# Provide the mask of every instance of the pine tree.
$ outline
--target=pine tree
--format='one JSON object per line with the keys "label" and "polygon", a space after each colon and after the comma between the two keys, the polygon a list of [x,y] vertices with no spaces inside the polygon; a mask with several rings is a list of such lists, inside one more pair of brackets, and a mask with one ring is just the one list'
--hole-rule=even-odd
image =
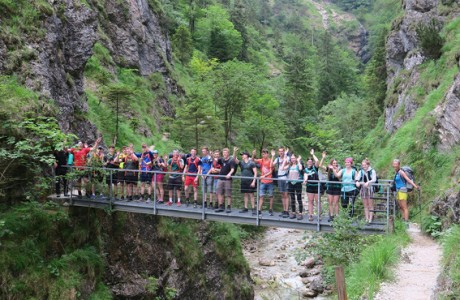
{"label": "pine tree", "polygon": [[187,27],[181,24],[177,29],[175,34],[174,34],[172,39],[174,50],[181,63],[185,64],[189,63],[192,57],[193,53],[193,43],[191,34]]}

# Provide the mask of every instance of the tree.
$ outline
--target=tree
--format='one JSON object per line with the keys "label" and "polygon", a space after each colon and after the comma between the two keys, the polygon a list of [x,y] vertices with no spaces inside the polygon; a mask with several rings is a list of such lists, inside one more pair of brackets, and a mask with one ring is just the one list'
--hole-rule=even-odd
{"label": "tree", "polygon": [[193,51],[193,43],[192,36],[190,32],[185,25],[180,25],[177,29],[175,34],[173,35],[172,40],[173,46],[177,56],[181,62],[184,65],[189,63],[192,57]]}
{"label": "tree", "polygon": [[240,0],[236,0],[234,6],[234,7],[231,13],[231,20],[234,24],[235,28],[241,35],[242,40],[242,44],[240,52],[237,59],[247,62],[249,61],[249,55],[248,51],[249,45],[249,36],[247,28],[247,22],[248,24],[246,9],[242,1]]}
{"label": "tree", "polygon": [[127,85],[120,83],[114,83],[109,85],[102,88],[102,98],[106,100],[108,105],[115,111],[116,115],[115,134],[113,139],[113,143],[115,146],[118,139],[119,133],[119,117],[123,112],[127,112],[129,107],[129,103],[135,93],[134,89]]}
{"label": "tree", "polygon": [[240,118],[243,110],[254,91],[257,84],[259,84],[258,74],[252,65],[234,60],[220,65],[213,73],[213,82],[212,80],[214,99],[220,111],[216,111],[223,120],[224,132],[224,141],[226,146],[227,146],[233,132],[234,120]]}

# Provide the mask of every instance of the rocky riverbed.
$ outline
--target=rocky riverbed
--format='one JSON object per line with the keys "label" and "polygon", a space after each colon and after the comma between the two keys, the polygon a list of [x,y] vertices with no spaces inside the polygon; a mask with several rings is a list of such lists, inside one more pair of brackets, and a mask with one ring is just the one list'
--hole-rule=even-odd
{"label": "rocky riverbed", "polygon": [[322,265],[320,260],[313,257],[309,257],[302,259],[298,259],[300,253],[304,251],[305,242],[311,237],[303,231],[280,228],[269,228],[260,238],[247,242],[244,247],[244,254],[249,263],[251,270],[251,276],[254,282],[255,300],[270,299],[296,299],[305,298],[326,299],[322,294],[328,294],[328,290],[324,286],[322,278],[320,274]]}

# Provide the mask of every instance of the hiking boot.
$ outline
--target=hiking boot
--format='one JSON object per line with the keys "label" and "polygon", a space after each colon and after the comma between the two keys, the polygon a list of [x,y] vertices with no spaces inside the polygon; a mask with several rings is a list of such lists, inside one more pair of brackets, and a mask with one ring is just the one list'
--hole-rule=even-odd
{"label": "hiking boot", "polygon": [[302,220],[303,219],[303,215],[302,214],[298,214],[297,216],[297,220]]}
{"label": "hiking boot", "polygon": [[195,201],[193,207],[193,208],[197,208],[197,201]]}
{"label": "hiking boot", "polygon": [[248,209],[246,208],[243,209],[238,212],[241,213],[247,213],[248,211]]}
{"label": "hiking boot", "polygon": [[220,205],[215,211],[215,212],[220,213],[220,212],[224,212],[224,210],[225,210],[223,205]]}
{"label": "hiking boot", "polygon": [[231,213],[231,207],[232,206],[228,205],[226,211],[226,213]]}
{"label": "hiking boot", "polygon": [[273,211],[271,208],[269,211],[269,216],[273,216],[274,214],[273,215]]}
{"label": "hiking boot", "polygon": [[295,219],[296,217],[295,213],[292,213],[289,217],[289,219]]}

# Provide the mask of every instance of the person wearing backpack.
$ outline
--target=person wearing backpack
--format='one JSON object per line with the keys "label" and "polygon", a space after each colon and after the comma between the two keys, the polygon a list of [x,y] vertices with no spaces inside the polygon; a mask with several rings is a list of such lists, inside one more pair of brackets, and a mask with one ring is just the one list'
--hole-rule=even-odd
{"label": "person wearing backpack", "polygon": [[164,158],[160,157],[158,150],[152,149],[153,158],[152,167],[154,174],[152,177],[152,185],[155,192],[155,188],[158,192],[158,198],[157,203],[162,204],[164,203],[164,190],[163,183],[165,175],[164,173],[156,173],[159,172],[167,172],[167,166],[166,162],[168,158],[167,158],[166,154]]}
{"label": "person wearing backpack", "polygon": [[[305,170],[305,177],[304,181],[307,185],[306,189],[308,200],[308,207],[309,215],[308,220],[313,221],[314,202],[316,202],[318,207],[319,213],[318,218],[321,219],[321,208],[320,197],[318,197],[319,175],[318,169],[320,164],[322,164],[323,160],[320,162],[314,153],[314,149],[311,149],[310,154],[313,156],[307,160]],[[316,182],[310,182],[314,180]]]}
{"label": "person wearing backpack", "polygon": [[[291,154],[289,162],[287,159],[283,162],[282,168],[288,173],[287,178],[288,186],[291,202],[291,215],[283,216],[283,218],[289,217],[291,219],[303,220],[303,217],[302,186],[304,170],[301,160],[301,156],[299,154],[298,158],[295,154]],[[296,199],[297,197],[298,208],[298,212],[296,215]]]}
{"label": "person wearing backpack", "polygon": [[169,200],[167,204],[169,206],[171,206],[173,202],[173,193],[176,189],[177,199],[177,206],[181,206],[180,198],[181,194],[182,182],[182,171],[184,167],[184,161],[180,156],[178,150],[174,150],[171,158],[167,162],[167,164],[171,173],[169,176],[167,185],[169,192]]}
{"label": "person wearing backpack", "polygon": [[190,203],[189,192],[189,186],[192,185],[194,193],[194,208],[197,208],[198,189],[199,183],[199,179],[198,174],[201,174],[202,167],[202,163],[199,157],[196,156],[197,152],[196,148],[192,148],[190,152],[191,154],[186,160],[186,162],[183,174],[184,187],[186,200],[186,204],[188,207]]}
{"label": "person wearing backpack", "polygon": [[210,202],[212,203],[212,195],[213,181],[213,177],[208,175],[212,166],[213,162],[212,156],[209,154],[209,150],[208,147],[202,147],[201,152],[202,150],[202,155],[201,159],[202,165],[201,173],[203,176],[203,200],[205,208],[207,207],[207,199],[208,193],[210,198]]}
{"label": "person wearing backpack", "polygon": [[[241,182],[240,191],[244,198],[244,208],[239,213],[248,213],[248,203],[251,199],[252,213],[254,216],[256,213],[254,192],[256,191],[257,165],[250,159],[250,155],[248,151],[243,151],[241,154],[242,158],[241,162],[236,156],[236,153],[234,157],[235,162],[241,169],[241,175],[242,177]],[[239,149],[236,148],[235,152]]]}
{"label": "person wearing backpack", "polygon": [[[228,148],[224,148],[222,151],[222,158],[219,158],[218,163],[222,166],[220,170],[216,191],[218,199],[218,209],[215,210],[215,212],[222,212],[231,213],[232,195],[232,175],[234,175],[236,168],[235,160],[232,158],[236,156],[236,148],[234,148],[234,153],[233,157],[229,155],[230,153]],[[227,200],[227,208],[225,211],[225,197]]]}
{"label": "person wearing backpack", "polygon": [[419,188],[406,172],[401,168],[401,164],[399,159],[393,159],[393,167],[395,171],[394,182],[394,186],[396,193],[396,199],[400,208],[402,211],[403,218],[406,223],[409,219],[409,209],[407,204],[408,194],[411,190],[411,188],[419,189]]}
{"label": "person wearing backpack", "polygon": [[[338,169],[338,162],[336,159],[332,159],[327,167],[323,167],[321,162],[319,167],[324,169],[327,174],[327,179],[328,183],[326,185],[326,193],[328,197],[329,211],[329,215],[328,222],[332,222],[337,215],[338,217],[339,211],[339,200],[341,193],[341,186],[340,179],[334,175],[334,170],[337,171]],[[327,155],[325,151],[322,154],[323,162]]]}
{"label": "person wearing backpack", "polygon": [[[153,175],[150,171],[152,170],[153,164],[153,154],[147,146],[147,144],[142,144],[142,152],[139,159],[140,161],[140,168],[141,172],[140,176],[141,188],[141,200],[145,200],[147,204],[151,202],[151,197],[152,189],[151,191],[152,183],[151,185]],[[145,199],[145,186],[147,185],[148,198]]]}
{"label": "person wearing backpack", "polygon": [[125,169],[124,176],[126,186],[127,201],[133,201],[134,197],[135,190],[137,186],[138,178],[138,172],[136,172],[139,168],[139,159],[136,155],[131,147],[130,146],[126,151],[127,154],[124,160],[123,168]]}
{"label": "person wearing backpack", "polygon": [[[213,159],[211,168],[208,173],[208,177],[209,175],[213,180],[212,188],[212,192],[210,196],[210,202],[209,209],[213,209],[217,210],[218,208],[217,186],[217,184],[219,179],[218,175],[219,175],[222,168],[222,162],[220,158],[220,150],[215,150],[213,153]],[[213,207],[213,197],[215,201]]]}
{"label": "person wearing backpack", "polygon": [[338,178],[340,178],[342,183],[341,194],[341,203],[343,208],[346,208],[350,206],[351,210],[350,211],[350,217],[354,217],[354,207],[356,198],[358,191],[356,184],[357,180],[356,179],[357,173],[356,169],[353,165],[353,159],[350,157],[345,159],[345,168],[338,170],[334,170],[334,175]]}
{"label": "person wearing backpack", "polygon": [[273,164],[275,152],[271,150],[271,159],[269,156],[269,151],[266,149],[262,149],[262,159],[255,159],[256,151],[257,150],[253,150],[253,159],[256,164],[260,165],[261,177],[259,191],[259,203],[258,214],[262,216],[262,208],[265,197],[269,196],[269,215],[273,217],[273,205],[274,195],[273,197],[274,186],[272,177],[273,169]]}
{"label": "person wearing backpack", "polygon": [[282,147],[278,147],[278,154],[279,156],[275,159],[274,164],[276,168],[275,172],[277,180],[278,185],[278,189],[281,194],[282,198],[283,212],[279,216],[285,218],[289,217],[289,196],[288,187],[289,187],[287,179],[287,170],[283,169],[284,163],[289,164],[290,160],[289,156],[287,155],[287,151]]}
{"label": "person wearing backpack", "polygon": [[366,224],[370,224],[373,219],[373,210],[374,210],[372,197],[374,193],[374,187],[372,184],[376,183],[377,179],[376,171],[370,166],[370,162],[367,158],[362,161],[361,169],[359,173],[358,171],[357,177],[357,181],[356,185],[360,190],[360,195],[364,205],[365,218]]}

